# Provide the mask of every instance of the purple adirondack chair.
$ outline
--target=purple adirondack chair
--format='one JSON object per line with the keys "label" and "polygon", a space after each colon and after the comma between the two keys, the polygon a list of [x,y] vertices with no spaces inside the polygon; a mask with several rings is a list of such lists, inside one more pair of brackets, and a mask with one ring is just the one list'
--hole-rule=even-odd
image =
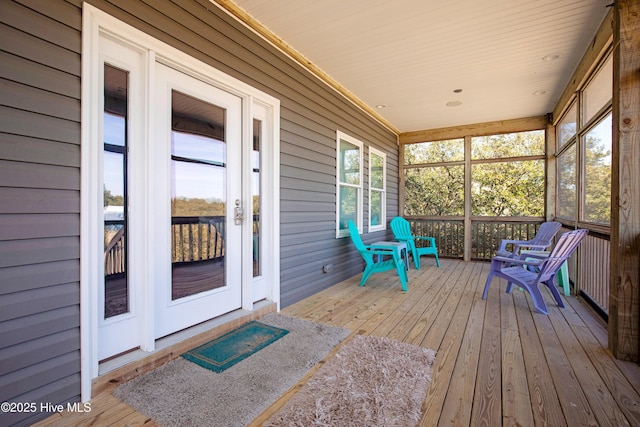
{"label": "purple adirondack chair", "polygon": [[[553,221],[549,222],[543,222],[537,232],[533,239],[527,240],[516,240],[502,239],[500,242],[499,247],[496,253],[497,256],[512,257],[518,257],[520,249],[543,250],[551,246],[553,239],[558,231],[561,227],[561,223]],[[513,245],[511,251],[507,250],[507,245]]]}
{"label": "purple adirondack chair", "polygon": [[[563,264],[571,255],[588,233],[588,230],[580,229],[562,234],[550,254],[542,256],[538,259],[531,259],[537,256],[533,254],[526,254],[528,260],[501,256],[495,256],[492,260],[491,269],[486,282],[482,298],[486,299],[489,287],[494,276],[504,278],[508,282],[506,292],[510,294],[515,284],[530,293],[536,308],[540,313],[548,314],[548,310],[539,288],[540,283],[546,285],[550,290],[559,307],[564,307],[564,303],[554,283],[554,278]],[[538,271],[529,271],[528,266],[537,267]]]}

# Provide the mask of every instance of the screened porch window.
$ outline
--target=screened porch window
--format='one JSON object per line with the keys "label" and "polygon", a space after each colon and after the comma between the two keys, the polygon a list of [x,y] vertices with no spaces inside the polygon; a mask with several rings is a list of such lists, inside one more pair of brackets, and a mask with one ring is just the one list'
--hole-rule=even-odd
{"label": "screened porch window", "polygon": [[557,198],[557,216],[561,218],[575,218],[576,212],[577,191],[576,172],[576,147],[574,143],[557,158],[558,179]]}
{"label": "screened porch window", "polygon": [[453,216],[464,216],[464,138],[457,139],[411,144],[404,145],[404,162],[405,202],[404,215]]}
{"label": "screened porch window", "polygon": [[585,178],[582,217],[583,221],[608,225],[610,220],[611,178],[612,120],[611,112],[599,122],[584,135],[584,157],[583,174]]}
{"label": "screened porch window", "polygon": [[471,138],[472,164],[471,190],[472,216],[505,216],[540,217],[544,216],[545,172],[544,154],[545,140],[544,130],[475,137]]}
{"label": "screened porch window", "polygon": [[[511,216],[540,217],[544,215],[545,173],[544,167],[545,139],[544,130],[531,131],[462,138],[404,145],[404,216],[465,216],[465,196],[471,201],[471,216]],[[466,167],[470,168],[470,177],[465,178]],[[465,187],[469,189],[469,193],[465,195]],[[471,153],[466,159],[465,152]]]}
{"label": "screened porch window", "polygon": [[[467,135],[455,138],[421,142],[402,143],[403,162],[402,169],[404,184],[401,189],[402,215],[408,218],[417,234],[436,237],[439,255],[469,259],[490,259],[494,254],[497,241],[502,238],[526,238],[545,215],[545,132],[541,130],[524,130],[520,132],[482,135]],[[452,128],[451,133],[457,136],[461,131]],[[542,127],[546,124],[539,120],[534,125]],[[531,123],[526,123],[529,129],[534,128]]]}
{"label": "screened porch window", "polygon": [[613,69],[611,55],[609,55],[578,94],[577,98],[560,119],[556,127],[557,171],[558,188],[557,193],[556,216],[568,221],[587,223],[599,226],[608,226],[610,222],[611,190],[612,114]]}

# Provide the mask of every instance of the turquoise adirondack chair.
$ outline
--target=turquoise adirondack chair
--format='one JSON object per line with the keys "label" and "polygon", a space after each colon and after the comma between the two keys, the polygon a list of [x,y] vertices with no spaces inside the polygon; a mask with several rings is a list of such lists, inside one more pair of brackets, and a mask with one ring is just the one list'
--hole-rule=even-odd
{"label": "turquoise adirondack chair", "polygon": [[[408,249],[411,251],[416,269],[420,270],[420,257],[423,255],[435,255],[436,264],[439,268],[440,266],[437,249],[434,237],[416,236],[412,235],[409,222],[405,219],[399,216],[392,219],[390,223],[390,226],[396,240],[407,243]],[[429,241],[429,247],[418,247],[416,244],[416,240]]]}
{"label": "turquoise adirondack chair", "polygon": [[[369,277],[374,273],[396,269],[402,286],[402,290],[406,292],[408,278],[404,263],[396,246],[385,247],[378,244],[374,247],[364,244],[360,236],[356,225],[350,220],[348,226],[352,242],[366,263],[359,286],[364,286]],[[385,260],[383,256],[390,256],[391,258]]]}

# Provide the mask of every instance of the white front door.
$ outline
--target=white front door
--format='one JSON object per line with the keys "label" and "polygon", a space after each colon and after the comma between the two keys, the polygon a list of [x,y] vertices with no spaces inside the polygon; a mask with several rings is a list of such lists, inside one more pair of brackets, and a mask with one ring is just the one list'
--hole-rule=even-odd
{"label": "white front door", "polygon": [[152,221],[154,233],[158,240],[157,264],[162,274],[156,275],[155,292],[155,338],[161,337],[241,307],[242,222],[234,219],[238,210],[242,208],[242,152],[241,99],[236,96],[159,63],[156,69],[156,107],[154,116],[156,135],[151,154],[155,159],[152,163],[157,169],[151,171],[158,181],[155,193],[162,196],[153,201],[152,212],[157,212]]}
{"label": "white front door", "polygon": [[240,308],[251,311],[257,302],[265,300],[279,304],[279,100],[225,74],[113,18],[87,4],[82,9],[88,29],[83,32],[83,75],[81,253],[81,329],[83,354],[82,395],[85,401],[91,394],[91,380],[118,363],[100,363],[130,350],[155,351],[157,339]]}
{"label": "white front door", "polygon": [[[104,220],[104,280],[99,293],[100,322],[99,353],[100,360],[140,346],[145,340],[142,331],[152,330],[154,340],[242,307],[242,222],[234,219],[243,201],[242,174],[242,154],[241,98],[161,64],[156,63],[155,106],[150,115],[153,131],[148,145],[136,135],[135,110],[131,105],[132,94],[130,88],[135,83],[137,54],[132,52],[126,63],[105,60],[103,69],[104,77],[103,149],[102,160]],[[109,40],[103,40],[104,48],[114,48]],[[152,329],[147,323],[153,321]]]}

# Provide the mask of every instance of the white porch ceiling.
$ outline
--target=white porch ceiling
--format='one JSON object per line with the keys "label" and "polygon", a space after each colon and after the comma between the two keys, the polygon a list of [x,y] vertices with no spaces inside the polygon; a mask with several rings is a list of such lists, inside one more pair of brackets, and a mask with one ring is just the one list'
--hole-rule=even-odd
{"label": "white porch ceiling", "polygon": [[[360,0],[232,0],[242,9],[375,111],[398,130],[404,132],[543,115],[551,112],[607,12],[607,6],[612,0]],[[450,102],[460,102],[460,106],[446,106]]]}

